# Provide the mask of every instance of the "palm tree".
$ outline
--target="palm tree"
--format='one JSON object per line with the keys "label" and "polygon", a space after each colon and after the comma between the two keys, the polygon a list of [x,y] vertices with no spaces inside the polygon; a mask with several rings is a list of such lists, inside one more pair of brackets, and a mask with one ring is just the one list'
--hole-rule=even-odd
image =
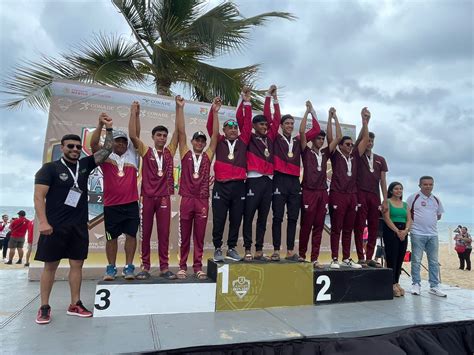
{"label": "palm tree", "polygon": [[221,96],[224,102],[235,105],[238,99],[240,88],[245,85],[253,87],[259,65],[255,64],[239,68],[226,68],[209,65],[209,60],[234,51],[240,52],[247,43],[252,28],[263,25],[271,18],[295,19],[294,15],[284,12],[270,12],[247,18],[241,16],[236,5],[231,2],[224,2],[204,13],[205,1],[201,0],[112,0],[113,4],[121,13],[132,31],[135,41],[131,41],[122,37],[99,34],[77,46],[69,53],[63,54],[58,58],[43,56],[38,62],[24,61],[14,69],[3,81],[3,92],[12,96],[12,99],[4,103],[5,107],[16,108],[26,104],[33,107],[47,109],[51,95],[50,84],[55,79],[67,79],[113,86],[122,87],[153,82],[156,94],[171,95],[172,84],[183,84],[190,89],[194,99],[210,102],[213,97]]}

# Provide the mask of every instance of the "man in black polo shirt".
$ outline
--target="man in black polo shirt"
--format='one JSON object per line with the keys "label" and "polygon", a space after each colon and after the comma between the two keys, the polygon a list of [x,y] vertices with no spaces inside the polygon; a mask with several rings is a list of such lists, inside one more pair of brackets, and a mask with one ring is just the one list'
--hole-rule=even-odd
{"label": "man in black polo shirt", "polygon": [[41,306],[37,314],[36,323],[41,324],[47,324],[51,321],[49,299],[55,277],[55,273],[62,258],[68,258],[70,267],[69,278],[71,302],[66,314],[82,317],[91,317],[92,313],[85,308],[80,300],[80,290],[82,279],[82,270],[83,262],[87,257],[89,244],[87,223],[88,219],[87,183],[90,172],[106,160],[112,151],[113,144],[112,131],[112,119],[102,112],[99,119],[106,127],[106,137],[103,147],[93,155],[80,159],[82,147],[80,137],[72,134],[65,135],[61,140],[61,149],[63,154],[60,160],[44,164],[35,176],[34,205],[39,224],[40,235],[35,260],[44,261],[44,267],[41,277],[40,284]]}

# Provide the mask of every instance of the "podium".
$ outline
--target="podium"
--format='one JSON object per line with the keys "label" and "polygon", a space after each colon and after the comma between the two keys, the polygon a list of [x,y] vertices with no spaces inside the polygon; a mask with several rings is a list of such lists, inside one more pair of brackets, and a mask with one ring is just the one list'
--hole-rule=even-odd
{"label": "podium", "polygon": [[94,317],[129,316],[157,314],[187,313],[204,312],[215,312],[215,304],[216,284],[211,280],[198,280],[192,277],[182,280],[169,280],[159,277],[152,277],[147,280],[134,280],[130,281],[119,278],[113,281],[99,281],[96,288],[94,307]]}
{"label": "podium", "polygon": [[252,261],[248,262],[238,262],[226,261],[217,263],[210,259],[208,259],[208,276],[216,282],[216,311],[241,310],[259,309],[273,307],[280,307],[313,305],[313,268],[311,263],[304,263],[287,261],[271,262]]}
{"label": "podium", "polygon": [[115,281],[99,281],[96,287],[94,311],[94,317],[206,312],[246,310],[281,307],[318,305],[332,303],[389,300],[393,298],[392,283],[392,269],[374,268],[354,269],[347,267],[336,269],[329,268],[313,270],[312,264],[308,262],[298,262],[282,260],[278,262],[246,261],[235,262],[226,260],[218,263],[208,258],[207,269],[209,280],[198,280],[191,276],[184,280],[167,280],[160,277],[153,277],[148,280],[134,280],[128,281],[118,277]]}
{"label": "podium", "polygon": [[366,301],[387,300],[393,299],[392,278],[392,269],[382,268],[371,268],[355,269],[342,267],[339,269],[318,269],[314,271],[314,305],[329,303],[354,302]]}

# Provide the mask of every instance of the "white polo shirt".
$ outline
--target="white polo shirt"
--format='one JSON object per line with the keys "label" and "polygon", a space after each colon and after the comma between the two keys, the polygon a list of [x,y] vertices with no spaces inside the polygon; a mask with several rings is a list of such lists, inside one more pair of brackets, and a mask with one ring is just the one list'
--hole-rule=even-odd
{"label": "white polo shirt", "polygon": [[[445,212],[440,200],[435,198],[433,194],[429,196],[425,195],[420,191],[408,197],[407,202],[408,206],[413,209],[414,215],[411,231],[414,234],[429,236],[438,235],[437,228],[438,216]],[[420,195],[416,200],[412,208],[413,202],[418,194]]]}

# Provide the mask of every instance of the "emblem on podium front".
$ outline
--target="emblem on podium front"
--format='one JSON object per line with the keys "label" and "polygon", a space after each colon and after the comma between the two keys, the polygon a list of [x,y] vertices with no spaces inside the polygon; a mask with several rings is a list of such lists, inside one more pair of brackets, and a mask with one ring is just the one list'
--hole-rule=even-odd
{"label": "emblem on podium front", "polygon": [[237,279],[232,282],[233,290],[236,295],[241,299],[247,294],[250,288],[251,284],[250,280],[247,279],[243,276],[239,276]]}

